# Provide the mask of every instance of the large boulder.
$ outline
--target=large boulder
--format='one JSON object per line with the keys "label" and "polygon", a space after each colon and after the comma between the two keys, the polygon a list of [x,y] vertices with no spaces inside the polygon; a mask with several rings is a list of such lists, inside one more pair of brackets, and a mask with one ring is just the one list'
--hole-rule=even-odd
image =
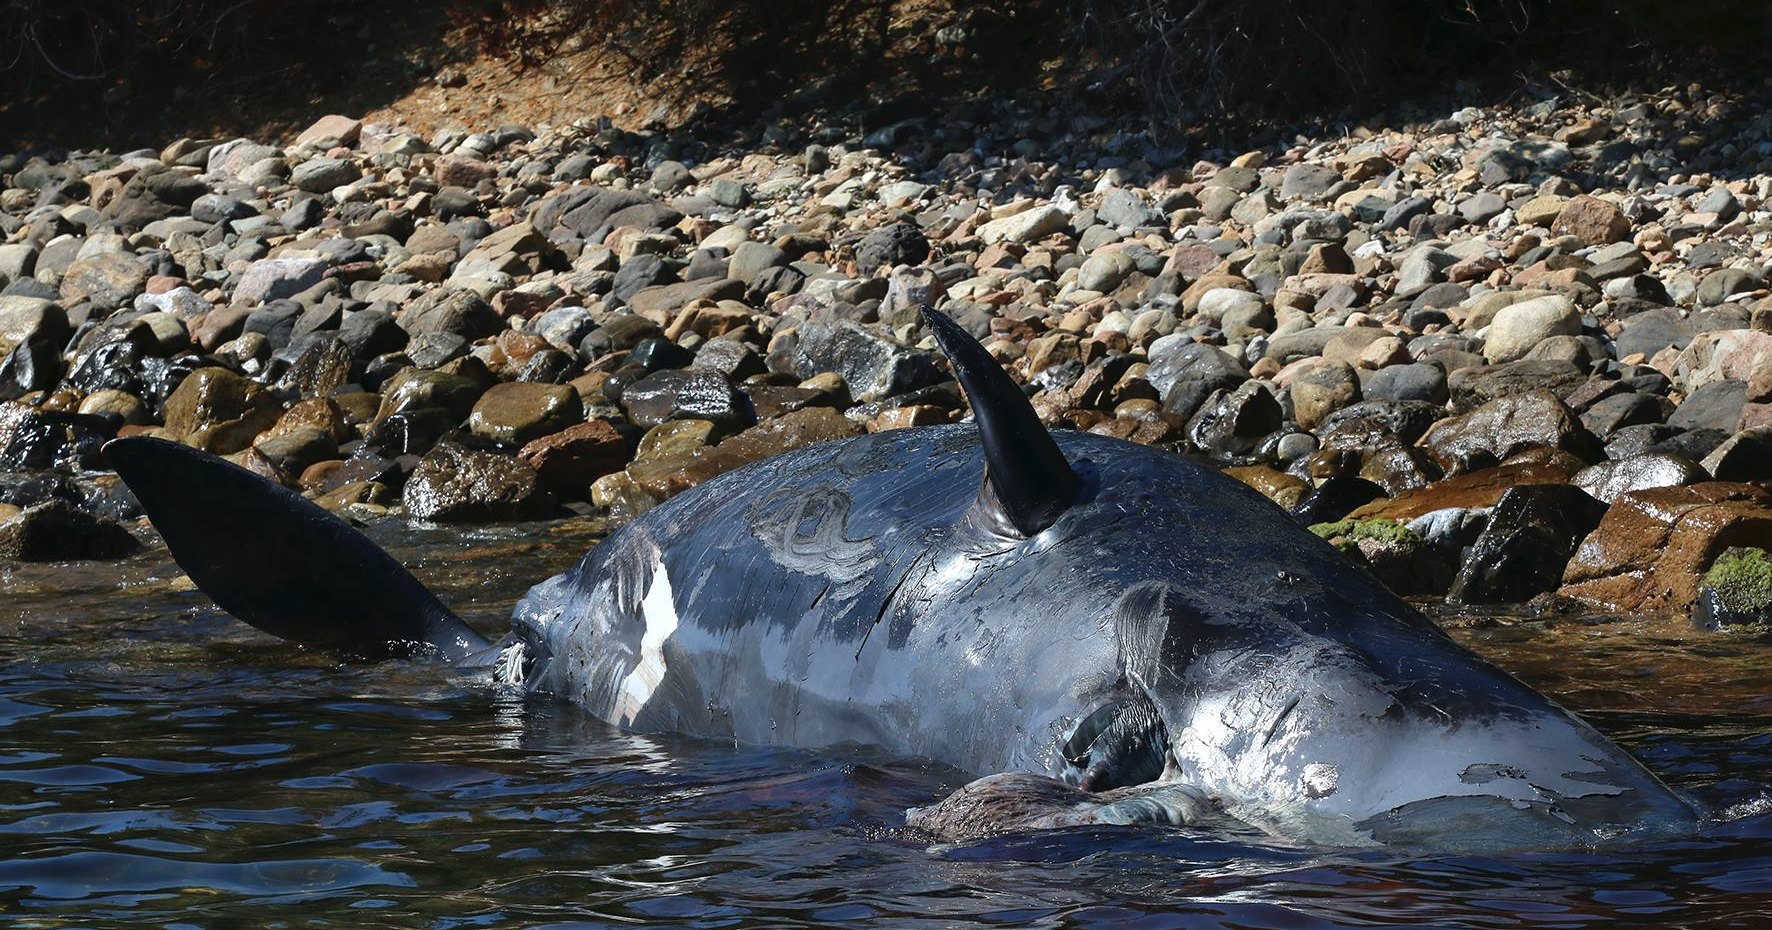
{"label": "large boulder", "polygon": [[1447,419],[1435,424],[1420,441],[1420,445],[1450,474],[1458,474],[1492,466],[1520,452],[1533,447],[1557,448],[1583,455],[1591,454],[1592,440],[1564,403],[1549,392],[1535,391],[1491,401],[1464,415]]}
{"label": "large boulder", "polygon": [[1729,546],[1772,547],[1772,495],[1752,484],[1709,482],[1687,486],[1654,488],[1629,492],[1619,496],[1596,529],[1583,541],[1565,570],[1559,594],[1611,610],[1645,613],[1687,613],[1697,597],[1701,573]]}

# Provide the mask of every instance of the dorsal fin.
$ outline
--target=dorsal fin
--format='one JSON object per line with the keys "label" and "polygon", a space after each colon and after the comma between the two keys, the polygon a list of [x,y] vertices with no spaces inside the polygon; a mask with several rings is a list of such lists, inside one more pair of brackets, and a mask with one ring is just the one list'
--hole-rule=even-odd
{"label": "dorsal fin", "polygon": [[986,460],[986,475],[976,507],[1000,529],[1007,527],[1023,537],[1030,537],[1049,527],[1075,499],[1081,482],[1017,385],[981,344],[949,317],[925,305],[921,313],[952,366],[972,408]]}

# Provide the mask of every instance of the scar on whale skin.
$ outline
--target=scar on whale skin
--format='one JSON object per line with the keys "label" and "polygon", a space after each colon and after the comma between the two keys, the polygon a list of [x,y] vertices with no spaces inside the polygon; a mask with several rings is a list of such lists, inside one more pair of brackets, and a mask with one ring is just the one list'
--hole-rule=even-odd
{"label": "scar on whale skin", "polygon": [[624,726],[631,725],[664,678],[666,667],[662,647],[666,640],[676,631],[679,621],[672,598],[672,588],[664,563],[661,559],[655,563],[649,587],[642,600],[640,614],[644,624],[639,661],[621,684],[614,713]]}

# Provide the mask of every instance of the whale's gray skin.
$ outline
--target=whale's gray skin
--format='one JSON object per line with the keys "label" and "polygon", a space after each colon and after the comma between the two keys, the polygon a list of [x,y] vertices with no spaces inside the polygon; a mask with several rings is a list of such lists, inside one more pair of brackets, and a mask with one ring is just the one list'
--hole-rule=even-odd
{"label": "whale's gray skin", "polygon": [[[1590,727],[1469,651],[1258,494],[1209,468],[1158,450],[1090,434],[1047,434],[1023,396],[976,342],[932,310],[925,315],[967,389],[976,423],[883,433],[807,448],[733,471],[673,498],[613,534],[569,571],[535,587],[516,609],[510,640],[490,647],[359,534],[312,504],[208,454],[151,438],[118,439],[105,449],[193,580],[239,617],[286,638],[367,656],[422,647],[466,666],[487,665],[504,685],[565,698],[618,726],[788,747],[867,743],[986,776],[937,807],[913,813],[913,823],[948,835],[1085,822],[1205,822],[1226,816],[1286,839],[1335,844],[1414,844],[1450,849],[1565,845],[1690,830],[1696,814],[1637,762]],[[348,609],[363,592],[376,592],[376,618]],[[347,597],[313,591],[342,583]]]}
{"label": "whale's gray skin", "polygon": [[[864,742],[978,773],[1031,772],[1103,789],[1161,779],[1198,789],[1233,816],[1279,835],[1332,844],[1450,840],[1456,845],[1555,845],[1691,824],[1692,811],[1639,764],[1590,727],[1451,640],[1430,621],[1249,488],[1186,459],[1094,434],[1060,433],[1057,441],[1084,481],[1084,495],[1045,530],[1026,540],[997,533],[968,518],[983,469],[976,431],[959,425],[889,432],[807,448],[720,477],[672,499],[609,537],[571,570],[534,588],[513,616],[525,687],[566,697],[619,726],[792,747]],[[1062,751],[1084,718],[1111,706],[1156,710],[1141,726],[1152,738],[1127,741],[1080,767]]]}

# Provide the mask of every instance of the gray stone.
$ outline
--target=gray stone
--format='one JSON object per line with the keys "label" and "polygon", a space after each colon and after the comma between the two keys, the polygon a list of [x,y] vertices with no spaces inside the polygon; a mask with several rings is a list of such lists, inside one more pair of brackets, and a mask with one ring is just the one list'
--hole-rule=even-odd
{"label": "gray stone", "polygon": [[235,304],[249,306],[280,299],[291,298],[320,283],[325,277],[327,262],[318,258],[281,258],[260,260],[251,264],[241,276],[234,292]]}
{"label": "gray stone", "polygon": [[298,189],[312,193],[326,193],[338,187],[352,183],[362,177],[361,170],[350,160],[321,157],[310,159],[294,167],[290,177],[291,183]]}
{"label": "gray stone", "polygon": [[1097,210],[1097,219],[1113,227],[1128,228],[1166,226],[1166,221],[1162,213],[1148,205],[1136,191],[1115,188],[1106,194]]}

